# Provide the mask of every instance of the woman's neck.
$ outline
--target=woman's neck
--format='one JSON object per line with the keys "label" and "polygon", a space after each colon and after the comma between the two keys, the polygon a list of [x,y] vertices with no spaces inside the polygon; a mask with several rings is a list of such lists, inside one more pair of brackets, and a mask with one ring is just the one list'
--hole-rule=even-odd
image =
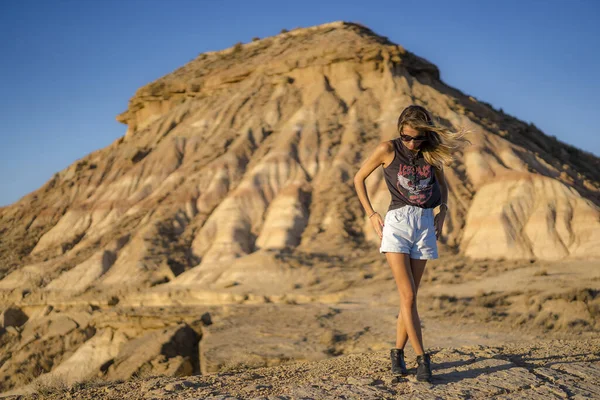
{"label": "woman's neck", "polygon": [[411,149],[409,148],[403,143],[404,148],[411,152],[413,155],[417,155],[421,149],[420,148],[416,149]]}

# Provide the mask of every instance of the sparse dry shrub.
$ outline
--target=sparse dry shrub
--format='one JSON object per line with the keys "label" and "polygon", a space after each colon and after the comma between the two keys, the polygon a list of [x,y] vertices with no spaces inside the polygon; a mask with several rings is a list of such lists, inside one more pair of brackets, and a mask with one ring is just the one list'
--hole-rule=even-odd
{"label": "sparse dry shrub", "polygon": [[35,393],[42,397],[64,392],[69,388],[64,378],[60,376],[48,375],[42,375],[32,382],[32,387]]}
{"label": "sparse dry shrub", "polygon": [[240,52],[243,48],[243,44],[241,42],[237,42],[233,47],[233,53],[236,53]]}

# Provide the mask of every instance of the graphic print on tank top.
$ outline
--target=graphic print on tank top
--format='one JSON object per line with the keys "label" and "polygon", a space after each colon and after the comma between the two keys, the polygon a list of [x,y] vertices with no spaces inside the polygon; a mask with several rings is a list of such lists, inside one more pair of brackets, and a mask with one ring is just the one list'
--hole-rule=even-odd
{"label": "graphic print on tank top", "polygon": [[433,193],[433,173],[431,165],[416,166],[403,164],[401,162],[398,169],[396,186],[401,195],[407,199],[411,203],[419,205],[425,204],[431,197]]}

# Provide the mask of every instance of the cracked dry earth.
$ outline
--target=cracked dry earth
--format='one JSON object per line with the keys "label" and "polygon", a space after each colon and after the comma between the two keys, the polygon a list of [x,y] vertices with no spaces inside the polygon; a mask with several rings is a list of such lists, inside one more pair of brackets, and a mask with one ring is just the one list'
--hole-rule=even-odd
{"label": "cracked dry earth", "polygon": [[233,371],[180,378],[151,377],[119,383],[77,385],[60,392],[17,397],[24,399],[173,399],[375,399],[409,398],[414,399],[447,399],[462,398],[485,399],[527,399],[600,398],[600,339],[582,340],[547,340],[522,345],[512,344],[500,346],[466,346],[454,348],[436,348],[431,350],[433,378],[431,383],[417,382],[414,377],[416,367],[414,357],[408,357],[409,376],[405,377],[392,376],[389,370],[389,359],[386,351],[351,354],[316,362],[304,362],[237,372]]}

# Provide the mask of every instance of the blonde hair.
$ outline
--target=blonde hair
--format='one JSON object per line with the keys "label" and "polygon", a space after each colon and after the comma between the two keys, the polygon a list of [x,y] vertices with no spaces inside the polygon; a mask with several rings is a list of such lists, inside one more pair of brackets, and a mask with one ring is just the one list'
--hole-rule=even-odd
{"label": "blonde hair", "polygon": [[456,152],[472,143],[466,137],[469,131],[462,128],[456,132],[444,127],[435,124],[431,115],[428,110],[421,106],[415,105],[410,105],[403,110],[398,119],[397,127],[400,134],[404,126],[409,126],[414,129],[425,133],[427,138],[421,147],[425,161],[440,170],[444,165],[449,165],[455,158]]}

